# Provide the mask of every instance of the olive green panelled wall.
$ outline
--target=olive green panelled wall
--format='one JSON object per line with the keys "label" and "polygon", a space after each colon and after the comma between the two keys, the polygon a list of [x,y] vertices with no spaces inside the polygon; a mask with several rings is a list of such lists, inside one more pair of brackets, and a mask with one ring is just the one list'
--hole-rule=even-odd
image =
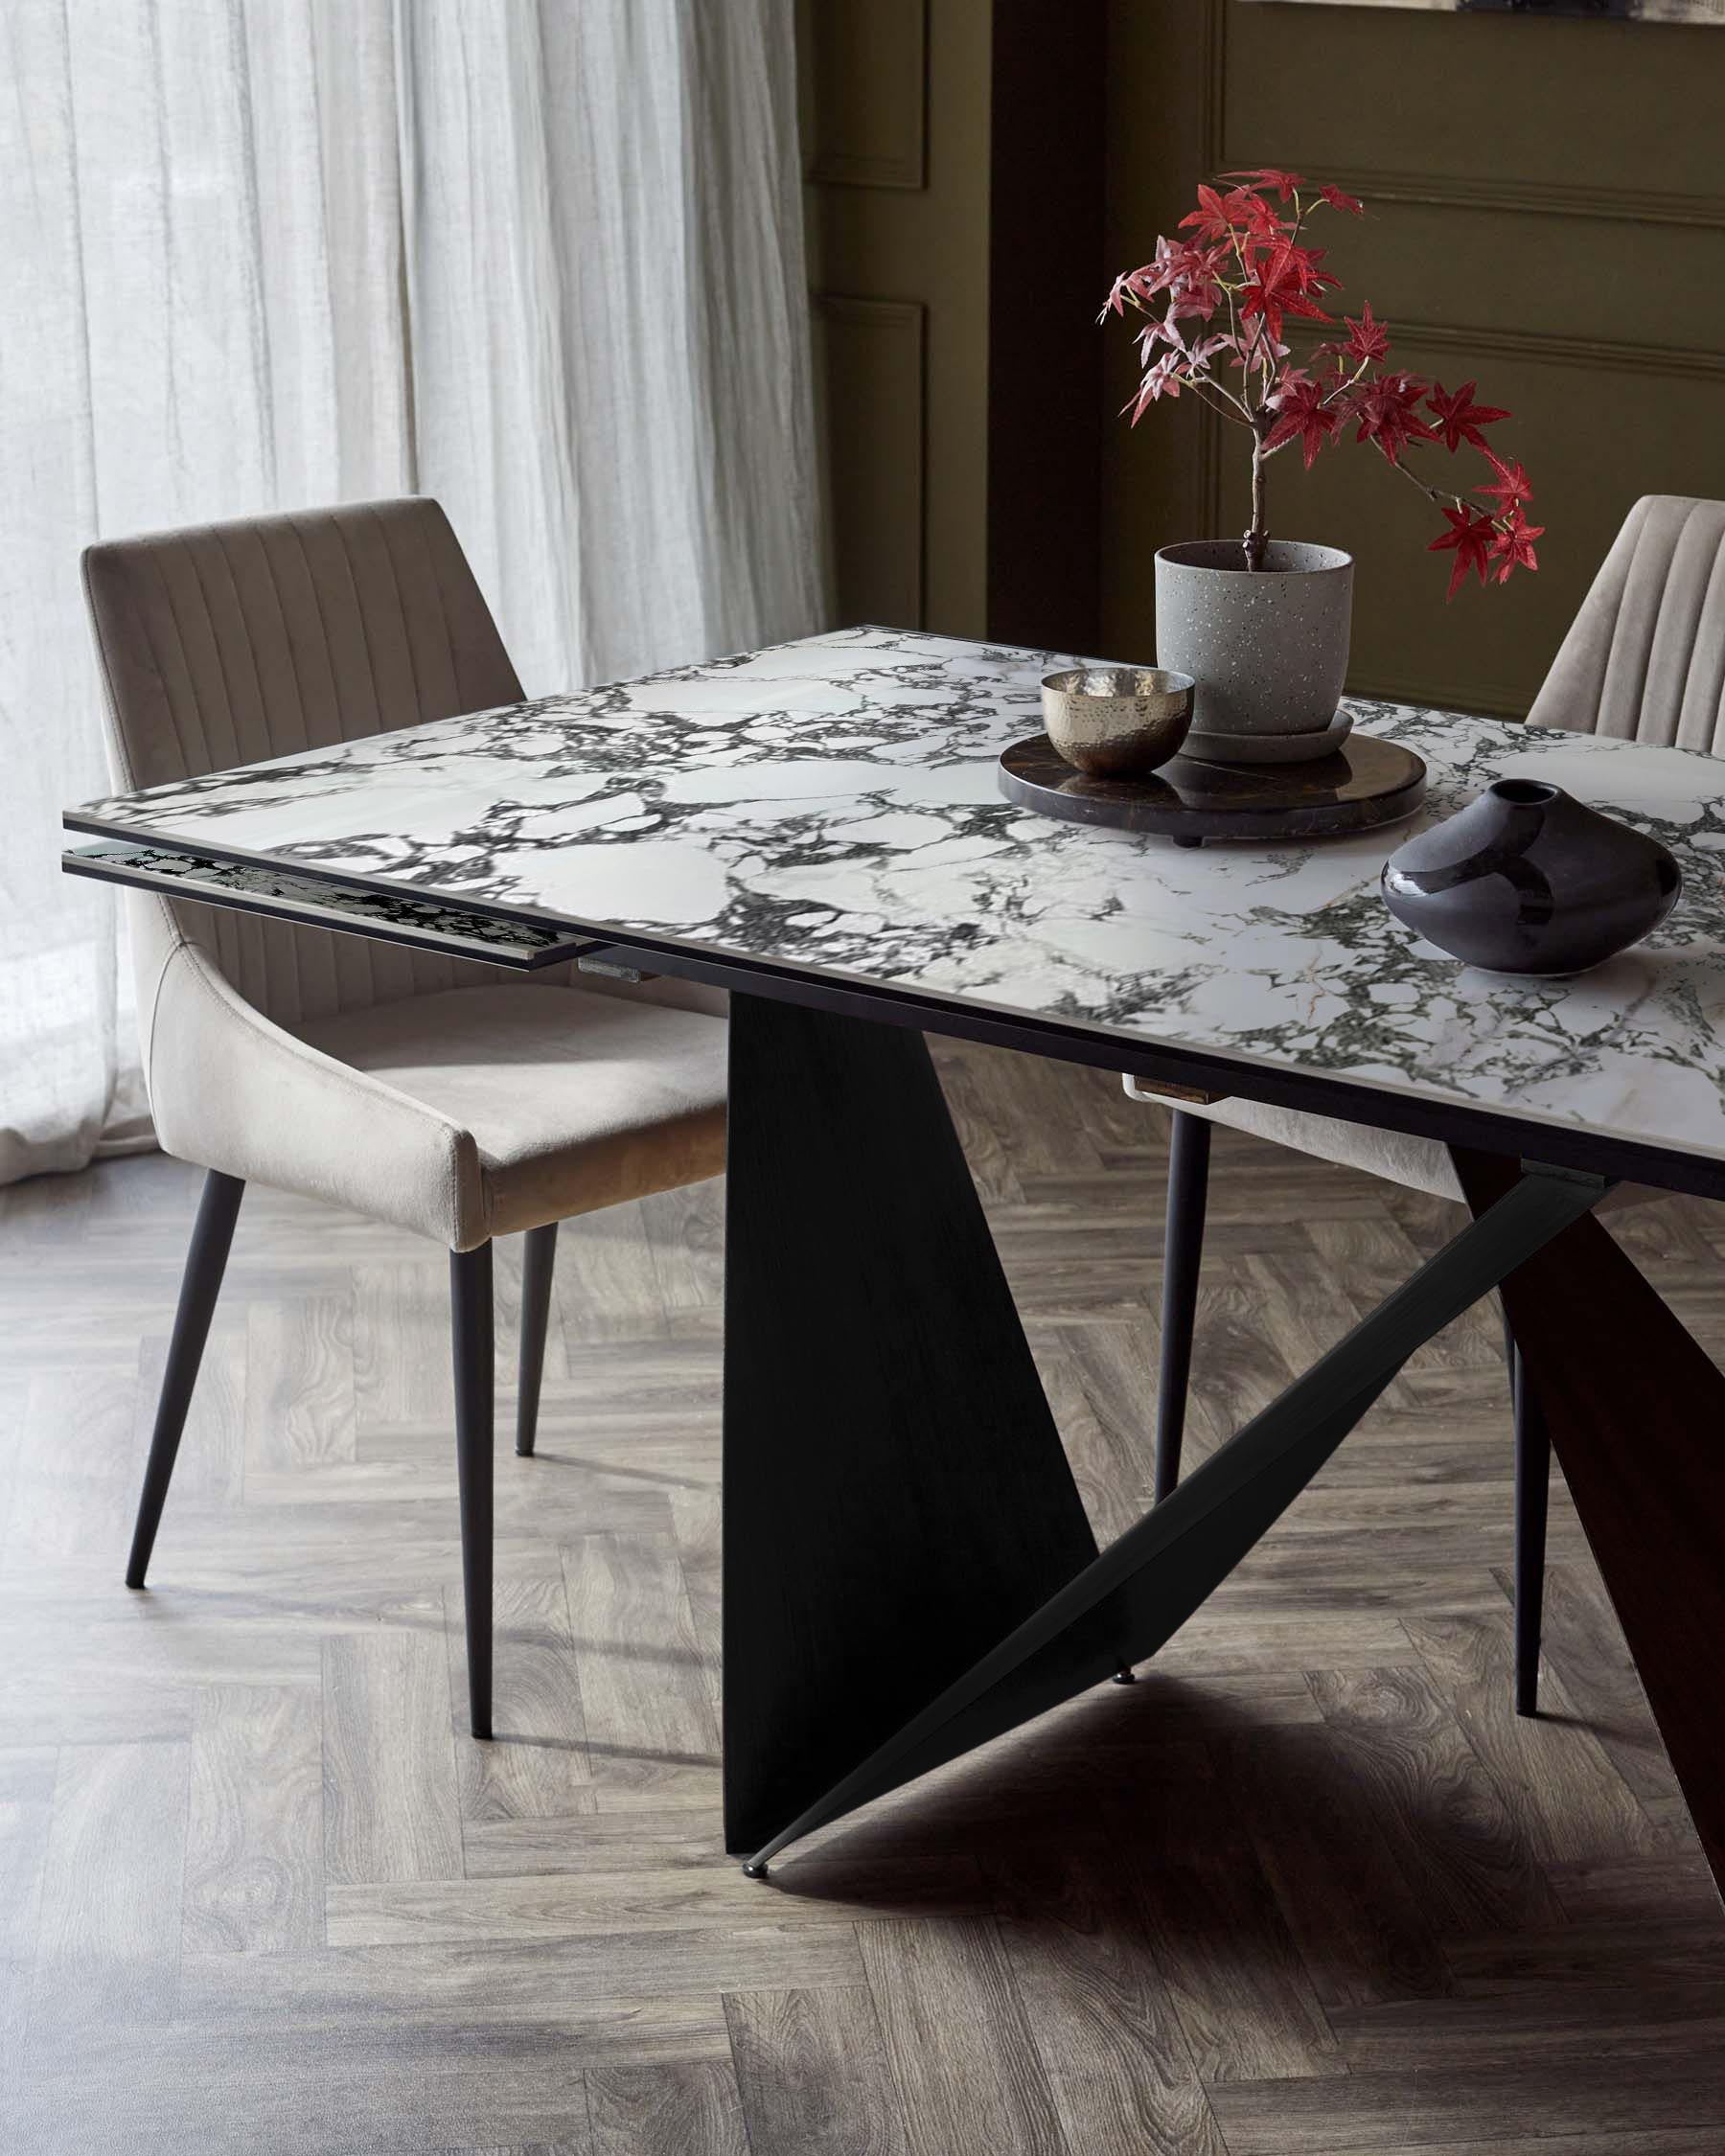
{"label": "olive green panelled wall", "polygon": [[[1443,601],[1447,559],[1425,553],[1437,515],[1366,447],[1328,451],[1307,476],[1293,452],[1271,466],[1271,529],[1348,547],[1358,560],[1351,688],[1509,715],[1523,712],[1624,512],[1648,491],[1725,497],[1725,30],[1237,0],[1111,0],[1107,245],[1111,269],[1144,260],[1207,172],[1274,163],[1340,182],[1368,202],[1367,221],[1335,218],[1326,237],[1350,311],[1368,294],[1407,366],[1449,384],[1477,377],[1481,400],[1514,411],[1492,438],[1526,463],[1538,492],[1532,519],[1547,526],[1537,575]],[[1114,417],[1134,380],[1130,337],[1116,329],[1105,365],[1103,636],[1112,654],[1143,656],[1152,642],[1152,555],[1164,540],[1241,530],[1246,515],[1242,438],[1182,402],[1152,409],[1133,434]]]}
{"label": "olive green panelled wall", "polygon": [[983,634],[987,587],[988,285],[992,0],[800,0],[798,22],[809,260],[829,495],[834,620],[924,626],[958,634]]}

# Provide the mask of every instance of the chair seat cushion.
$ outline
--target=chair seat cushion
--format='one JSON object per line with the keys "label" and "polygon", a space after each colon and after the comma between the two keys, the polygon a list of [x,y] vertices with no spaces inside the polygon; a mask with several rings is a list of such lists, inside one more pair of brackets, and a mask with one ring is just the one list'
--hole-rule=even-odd
{"label": "chair seat cushion", "polygon": [[[1175,1101],[1127,1077],[1124,1089],[1134,1098],[1192,1113],[1290,1149],[1346,1167],[1355,1168],[1403,1187],[1461,1203],[1463,1197],[1446,1147],[1439,1141],[1234,1097],[1203,1106]],[[1642,1202],[1659,1194],[1644,1187],[1619,1183],[1601,1201],[1601,1209]]]}
{"label": "chair seat cushion", "polygon": [[[717,1017],[555,985],[513,983],[417,996],[302,1025],[294,1030],[309,1045],[433,1110],[471,1134],[478,1151],[484,1220],[459,1223],[460,1247],[697,1181],[723,1171],[728,1025]],[[355,1151],[353,1205],[400,1218],[400,1205],[367,1202],[363,1116],[348,1132],[326,1134],[327,1141]]]}

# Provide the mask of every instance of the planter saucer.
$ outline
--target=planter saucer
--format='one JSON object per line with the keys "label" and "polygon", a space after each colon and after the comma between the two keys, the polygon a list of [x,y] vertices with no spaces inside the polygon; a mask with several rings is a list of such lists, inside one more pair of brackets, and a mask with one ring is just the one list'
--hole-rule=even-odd
{"label": "planter saucer", "polygon": [[1196,847],[1212,838],[1298,843],[1350,835],[1400,822],[1417,812],[1425,795],[1428,772],[1422,759],[1400,744],[1357,732],[1335,753],[1278,770],[1233,767],[1181,754],[1149,774],[1130,779],[1099,779],[1075,770],[1061,759],[1045,734],[1013,744],[999,759],[998,785],[1007,801],[1054,818],[1168,837],[1180,846]]}
{"label": "planter saucer", "polygon": [[1352,713],[1345,706],[1339,706],[1328,727],[1290,734],[1245,734],[1204,731],[1195,727],[1188,735],[1182,751],[1186,758],[1214,763],[1245,765],[1287,764],[1313,760],[1334,753],[1349,736],[1353,725]]}

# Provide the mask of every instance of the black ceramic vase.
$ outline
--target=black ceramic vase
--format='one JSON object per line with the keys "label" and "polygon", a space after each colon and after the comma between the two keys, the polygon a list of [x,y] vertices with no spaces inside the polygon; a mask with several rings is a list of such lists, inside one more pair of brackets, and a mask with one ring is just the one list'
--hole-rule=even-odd
{"label": "black ceramic vase", "polygon": [[1598,964],[1644,937],[1669,914],[1682,889],[1682,871],[1667,847],[1542,782],[1511,778],[1497,781],[1459,814],[1408,840],[1387,862],[1381,879],[1384,901],[1396,918],[1460,961],[1494,973],[1547,977],[1570,976]]}

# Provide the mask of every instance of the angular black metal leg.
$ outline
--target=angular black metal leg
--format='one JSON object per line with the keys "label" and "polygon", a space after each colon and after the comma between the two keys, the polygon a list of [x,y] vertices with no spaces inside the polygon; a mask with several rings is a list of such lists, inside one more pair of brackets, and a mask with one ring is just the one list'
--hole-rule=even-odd
{"label": "angular black metal leg", "polygon": [[1176,1110],[1170,1132],[1162,1306],[1162,1339],[1153,1492],[1160,1502],[1179,1482],[1206,1215],[1211,1127],[1207,1119]]}
{"label": "angular black metal leg", "polygon": [[244,1186],[243,1180],[212,1171],[206,1177],[186,1262],[126,1575],[128,1588],[143,1587],[222,1277]]}
{"label": "angular black metal leg", "polygon": [[1552,1450],[1550,1434],[1521,1352],[1516,1348],[1513,1358],[1514,1446],[1514,1673],[1516,1712],[1524,1716],[1537,1715],[1550,1480]]}
{"label": "angular black metal leg", "polygon": [[559,1224],[551,1223],[528,1231],[525,1237],[520,1324],[516,1450],[518,1456],[530,1456],[534,1451]]}
{"label": "angular black metal leg", "polygon": [[492,1736],[493,1581],[494,1306],[492,1248],[489,1243],[470,1251],[450,1253],[452,1340],[456,1406],[456,1433],[471,1730],[475,1739]]}
{"label": "angular black metal leg", "polygon": [[888,1029],[733,999],[726,1316],[724,1650],[727,1847],[748,1850],[753,1876],[790,1843],[1157,1652],[1280,1517],[1415,1349],[1598,1203],[1603,1181],[1536,1166],[1107,1550],[1094,1557],[979,1212],[931,1073]]}
{"label": "angular black metal leg", "polygon": [[1541,1640],[1552,1443],[1506,1311],[1503,1322],[1505,1353],[1511,1397],[1514,1439],[1514,1681],[1516,1712],[1523,1716],[1536,1716]]}
{"label": "angular black metal leg", "polygon": [[802,1812],[1095,1557],[1095,1546],[925,1044],[918,1033],[732,995],[726,1218],[724,1523],[724,1809],[727,1848],[748,1852]]}

